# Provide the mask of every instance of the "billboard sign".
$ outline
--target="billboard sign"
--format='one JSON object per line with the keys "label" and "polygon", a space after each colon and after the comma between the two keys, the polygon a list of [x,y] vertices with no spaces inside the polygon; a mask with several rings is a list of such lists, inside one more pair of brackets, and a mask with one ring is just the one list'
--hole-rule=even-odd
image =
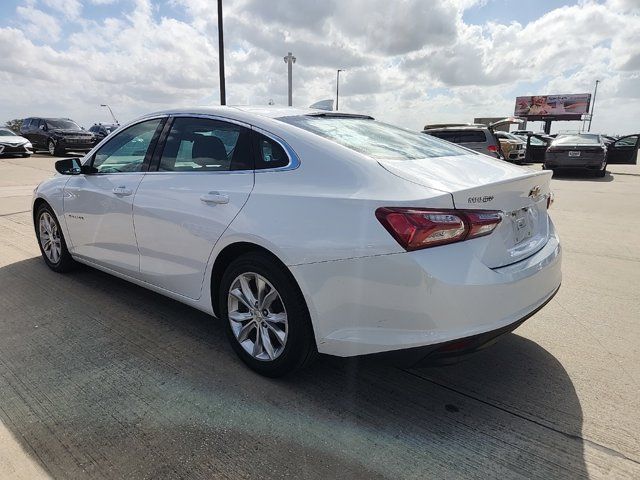
{"label": "billboard sign", "polygon": [[515,116],[525,118],[528,120],[580,120],[583,115],[588,113],[590,104],[591,96],[590,92],[582,94],[549,95],[533,96],[525,96],[517,97],[514,112]]}

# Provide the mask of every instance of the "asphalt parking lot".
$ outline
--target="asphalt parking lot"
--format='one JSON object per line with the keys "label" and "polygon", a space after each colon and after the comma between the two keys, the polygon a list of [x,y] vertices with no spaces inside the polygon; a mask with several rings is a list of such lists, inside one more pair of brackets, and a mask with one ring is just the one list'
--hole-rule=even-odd
{"label": "asphalt parking lot", "polygon": [[551,210],[564,246],[564,281],[560,292],[548,306],[493,347],[456,366],[406,370],[362,361],[324,358],[304,372],[279,380],[264,379],[243,366],[227,344],[219,322],[193,309],[87,267],[63,276],[51,272],[40,258],[31,222],[30,199],[35,184],[52,175],[54,158],[38,154],[29,159],[0,159],[0,478],[336,478],[640,478],[640,180],[639,166],[612,166],[607,177],[598,179],[583,175],[563,175],[552,181],[557,200]]}

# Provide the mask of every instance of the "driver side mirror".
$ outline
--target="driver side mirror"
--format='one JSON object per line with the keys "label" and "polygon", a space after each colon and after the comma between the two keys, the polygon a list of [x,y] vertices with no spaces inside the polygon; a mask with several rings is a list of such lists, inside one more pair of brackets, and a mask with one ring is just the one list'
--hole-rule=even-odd
{"label": "driver side mirror", "polygon": [[77,175],[83,173],[83,168],[80,162],[80,158],[68,158],[56,161],[55,164],[55,168],[57,172],[63,175]]}

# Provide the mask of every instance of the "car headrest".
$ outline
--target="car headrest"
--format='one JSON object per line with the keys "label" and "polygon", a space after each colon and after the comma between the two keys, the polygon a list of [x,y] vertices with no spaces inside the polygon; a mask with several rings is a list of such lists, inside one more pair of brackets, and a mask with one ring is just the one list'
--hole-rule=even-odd
{"label": "car headrest", "polygon": [[212,163],[225,162],[228,160],[225,147],[222,141],[218,138],[214,136],[194,135],[193,140],[194,140],[192,148],[192,158],[194,162],[202,166],[205,166]]}

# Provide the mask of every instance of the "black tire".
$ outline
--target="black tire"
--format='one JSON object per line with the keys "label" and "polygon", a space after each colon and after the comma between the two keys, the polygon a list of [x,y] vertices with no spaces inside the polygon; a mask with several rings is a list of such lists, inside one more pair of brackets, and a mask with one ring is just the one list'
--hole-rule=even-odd
{"label": "black tire", "polygon": [[[274,259],[267,255],[259,252],[249,252],[232,261],[223,274],[217,294],[218,300],[218,308],[229,342],[236,353],[244,363],[259,374],[270,377],[279,377],[303,368],[312,362],[317,355],[317,350],[309,313],[304,299],[297,285],[286,268]],[[228,314],[228,293],[233,283],[239,275],[250,272],[256,273],[268,280],[278,292],[287,315],[288,328],[286,342],[281,354],[273,360],[260,360],[254,357],[246,351],[237,339],[232,329]]]}
{"label": "black tire", "polygon": [[56,144],[52,139],[49,139],[47,143],[48,150],[51,155],[54,156],[63,156],[64,154],[64,150],[59,148]]}
{"label": "black tire", "polygon": [[598,178],[602,178],[606,176],[607,171],[606,168],[606,164],[605,166],[602,170],[598,170],[596,173],[596,177]]}
{"label": "black tire", "polygon": [[[65,239],[56,215],[48,204],[42,203],[37,210],[34,219],[34,223],[38,244],[43,258],[48,267],[54,271],[60,273],[64,273],[70,271],[75,266],[75,262],[68,251]],[[44,213],[48,214],[54,222],[60,236],[60,255],[58,260],[54,262],[47,255],[44,249],[41,239],[40,220]]]}

